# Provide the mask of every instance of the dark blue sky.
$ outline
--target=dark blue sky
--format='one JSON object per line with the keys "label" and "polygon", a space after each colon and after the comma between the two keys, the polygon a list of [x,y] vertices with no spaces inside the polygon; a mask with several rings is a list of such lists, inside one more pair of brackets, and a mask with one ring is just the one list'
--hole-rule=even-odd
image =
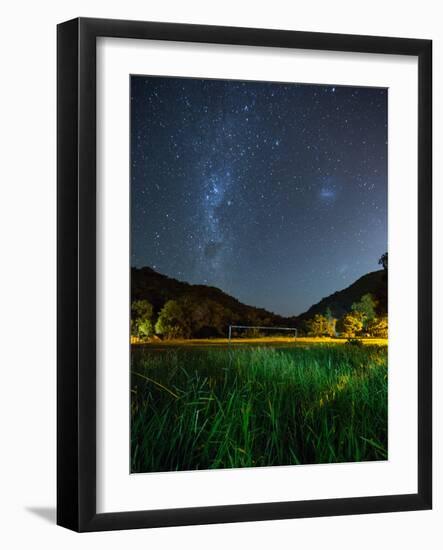
{"label": "dark blue sky", "polygon": [[189,282],[216,286],[245,303],[286,315],[301,313],[323,297],[347,286],[363,274],[378,269],[377,260],[387,249],[387,89],[314,85],[133,76],[131,80],[131,171],[132,239],[131,262],[135,267],[149,266],[166,275]]}

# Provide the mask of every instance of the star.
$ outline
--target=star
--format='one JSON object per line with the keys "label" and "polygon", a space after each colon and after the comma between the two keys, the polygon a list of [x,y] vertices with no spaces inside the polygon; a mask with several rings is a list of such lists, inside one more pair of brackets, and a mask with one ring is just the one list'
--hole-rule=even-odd
{"label": "star", "polygon": [[[353,282],[352,278],[377,269],[377,259],[387,250],[387,90],[378,88],[363,88],[348,86],[204,79],[169,77],[131,76],[130,96],[131,106],[131,265],[153,267],[161,273],[194,284],[206,284],[217,287],[243,302],[287,315],[297,314],[325,296]],[[344,272],[339,266],[350,266]]]}

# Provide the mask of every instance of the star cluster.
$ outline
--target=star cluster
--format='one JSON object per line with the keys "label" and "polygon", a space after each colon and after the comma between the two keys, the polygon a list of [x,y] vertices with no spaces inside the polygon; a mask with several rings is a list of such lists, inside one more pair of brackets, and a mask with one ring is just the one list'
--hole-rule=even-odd
{"label": "star cluster", "polygon": [[352,283],[358,277],[377,268],[377,260],[387,249],[387,89],[375,88],[138,76],[131,76],[131,178],[132,238],[131,261],[134,266],[149,266],[164,274],[189,282],[216,286],[244,302],[285,315],[299,314],[321,298]]}

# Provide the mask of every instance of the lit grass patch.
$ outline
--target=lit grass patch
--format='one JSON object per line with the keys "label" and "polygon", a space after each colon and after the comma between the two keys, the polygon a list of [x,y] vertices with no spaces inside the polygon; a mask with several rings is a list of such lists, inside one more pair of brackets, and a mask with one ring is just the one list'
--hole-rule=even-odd
{"label": "lit grass patch", "polygon": [[305,345],[279,349],[246,347],[194,349],[173,347],[162,351],[139,347],[132,352],[131,423],[131,463],[133,472],[154,472],[165,471],[382,460],[387,458],[387,348],[383,346],[341,346],[333,345],[311,346]]}

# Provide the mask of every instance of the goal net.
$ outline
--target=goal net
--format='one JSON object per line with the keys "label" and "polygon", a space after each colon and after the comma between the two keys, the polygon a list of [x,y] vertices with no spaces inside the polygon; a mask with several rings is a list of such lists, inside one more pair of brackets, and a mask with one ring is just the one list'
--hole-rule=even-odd
{"label": "goal net", "polygon": [[258,326],[236,325],[229,325],[228,332],[228,338],[229,342],[234,338],[263,338],[271,336],[271,335],[276,337],[283,336],[296,339],[298,334],[297,329],[289,327],[272,327]]}

